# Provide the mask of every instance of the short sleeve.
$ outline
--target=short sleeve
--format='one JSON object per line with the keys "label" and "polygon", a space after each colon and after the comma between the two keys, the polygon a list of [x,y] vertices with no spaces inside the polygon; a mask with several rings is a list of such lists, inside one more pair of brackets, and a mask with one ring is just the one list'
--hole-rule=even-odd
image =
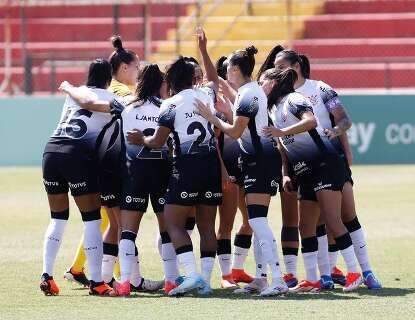
{"label": "short sleeve", "polygon": [[163,102],[160,108],[160,112],[159,116],[158,125],[161,126],[169,128],[172,132],[174,129],[174,124],[176,111],[175,110],[176,106],[174,104],[168,103]]}
{"label": "short sleeve", "polygon": [[255,117],[258,112],[259,106],[259,101],[258,97],[254,96],[242,96],[238,99],[238,103],[236,106],[236,116],[243,116],[251,119]]}
{"label": "short sleeve", "polygon": [[301,119],[302,115],[306,112],[312,112],[313,114],[313,109],[311,105],[307,100],[305,97],[299,96],[297,94],[295,98],[291,98],[288,100],[289,110],[296,118]]}
{"label": "short sleeve", "polygon": [[320,82],[319,85],[320,95],[325,106],[329,113],[330,112],[339,107],[343,107],[338,95],[336,91],[324,82]]}

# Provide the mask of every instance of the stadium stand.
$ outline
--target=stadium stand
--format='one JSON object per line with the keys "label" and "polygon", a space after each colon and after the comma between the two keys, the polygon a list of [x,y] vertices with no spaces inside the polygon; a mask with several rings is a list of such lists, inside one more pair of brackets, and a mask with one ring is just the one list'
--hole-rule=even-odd
{"label": "stadium stand", "polygon": [[[65,79],[77,83],[84,82],[86,61],[96,57],[107,57],[112,50],[107,38],[114,32],[121,34],[127,47],[153,62],[166,63],[177,53],[197,56],[194,39],[194,28],[199,22],[204,26],[209,39],[209,50],[213,58],[253,43],[261,50],[256,61],[261,62],[272,47],[279,43],[290,45],[311,58],[313,77],[323,79],[337,88],[402,88],[415,87],[415,0],[328,0],[291,0],[291,6],[287,6],[286,1],[253,1],[249,4],[245,0],[233,1],[201,1],[198,5],[193,3],[167,4],[152,4],[150,8],[151,43],[148,49],[153,54],[145,57],[145,37],[146,29],[144,4],[125,4],[117,6],[116,11],[113,5],[69,5],[27,6],[23,11],[17,6],[11,8],[11,24],[13,72],[13,82],[22,88],[25,74],[22,62],[25,50],[31,56],[33,87],[35,92],[56,91],[56,84]],[[0,61],[4,60],[5,47],[4,40],[4,19],[6,10],[0,7]],[[4,67],[0,64],[0,83],[4,75]],[[23,34],[26,39],[25,49],[22,45]],[[22,25],[22,12],[27,23]]]}

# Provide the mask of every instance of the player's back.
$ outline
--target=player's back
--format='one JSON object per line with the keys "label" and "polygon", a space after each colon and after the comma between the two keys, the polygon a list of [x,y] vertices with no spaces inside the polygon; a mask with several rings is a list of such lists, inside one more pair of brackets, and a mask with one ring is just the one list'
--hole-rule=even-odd
{"label": "player's back", "polygon": [[161,107],[159,122],[160,125],[170,128],[172,137],[175,157],[187,155],[206,154],[210,153],[216,150],[213,128],[211,124],[201,116],[195,112],[195,108],[196,98],[209,106],[213,113],[214,109],[213,100],[211,96],[203,90],[199,89],[187,89],[180,92],[174,96],[164,101]]}
{"label": "player's back", "polygon": [[[95,151],[97,140],[99,135],[107,124],[111,122],[112,118],[112,114],[90,111],[82,108],[71,98],[67,95],[63,108],[60,120],[57,127],[51,136],[44,152],[62,152],[67,153],[77,149],[87,152],[89,154]],[[101,100],[110,101],[114,99],[114,95],[103,89],[81,87],[80,90],[92,100]]]}

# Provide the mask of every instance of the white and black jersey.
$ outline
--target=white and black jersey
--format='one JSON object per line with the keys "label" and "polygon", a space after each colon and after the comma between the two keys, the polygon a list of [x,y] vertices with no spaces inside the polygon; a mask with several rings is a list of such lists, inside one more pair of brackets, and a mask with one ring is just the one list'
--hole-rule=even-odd
{"label": "white and black jersey", "polygon": [[166,127],[170,129],[173,146],[173,157],[179,157],[185,155],[206,154],[216,152],[216,146],[215,137],[212,124],[195,112],[195,103],[197,98],[208,105],[214,113],[214,107],[213,90],[209,88],[201,89],[187,89],[182,91],[170,98],[165,100],[161,105],[158,125]]}
{"label": "white and black jersey", "polygon": [[[306,79],[304,84],[295,91],[300,93],[307,98],[313,109],[314,114],[320,127],[324,129],[334,127],[335,125],[333,117],[330,112],[336,108],[343,106],[342,105],[338,96],[337,92],[327,84],[321,81]],[[342,145],[339,139],[336,138],[329,141],[336,147],[339,153],[344,153]]]}
{"label": "white and black jersey", "polygon": [[[110,124],[113,119],[112,115],[108,113],[94,112],[82,108],[71,98],[67,95],[63,108],[61,117],[58,126],[50,138],[44,152],[67,153],[77,152],[86,154],[90,156],[96,152],[97,143],[100,139],[100,135],[105,127]],[[110,102],[116,97],[106,90],[102,89],[83,87],[79,87],[85,94],[93,100],[102,100]]]}
{"label": "white and black jersey", "polygon": [[[318,167],[321,163],[326,155],[333,154],[337,154],[336,149],[325,134],[320,126],[309,131],[293,135],[289,135],[279,138],[282,145],[285,150],[289,160],[293,167],[293,171],[297,176],[308,171],[314,167]],[[275,126],[281,129],[295,124],[299,122],[303,113],[308,112],[313,112],[313,109],[309,101],[302,95],[298,93],[291,93],[284,97],[278,105],[271,111],[271,116]]]}
{"label": "white and black jersey", "polygon": [[[122,114],[123,124],[123,133],[126,141],[127,132],[136,129],[140,130],[145,136],[149,136],[153,135],[158,124],[159,119],[160,107],[162,101],[156,97],[152,97],[152,98],[139,105],[136,103],[132,104],[125,108]],[[151,149],[147,147],[134,145],[126,142],[126,155],[128,160],[143,159],[165,159],[167,156],[167,147],[165,146],[159,149]]]}
{"label": "white and black jersey", "polygon": [[240,148],[242,154],[251,155],[259,155],[271,152],[275,152],[275,147],[273,141],[265,136],[262,132],[263,128],[269,125],[267,106],[267,98],[264,92],[255,80],[240,87],[235,100],[233,108],[235,116],[241,116],[249,118],[249,122],[242,135],[238,140]]}

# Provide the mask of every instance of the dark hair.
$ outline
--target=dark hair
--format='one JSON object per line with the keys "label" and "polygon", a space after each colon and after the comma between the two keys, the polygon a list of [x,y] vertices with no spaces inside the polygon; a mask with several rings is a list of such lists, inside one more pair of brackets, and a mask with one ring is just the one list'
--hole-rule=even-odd
{"label": "dark hair", "polygon": [[260,68],[257,74],[257,80],[258,82],[261,76],[266,70],[274,68],[274,62],[276,57],[278,53],[284,50],[284,47],[280,45],[276,45],[268,54],[268,55],[263,63]]}
{"label": "dark hair", "polygon": [[267,104],[269,111],[273,106],[279,102],[279,100],[288,94],[295,91],[294,85],[297,80],[298,76],[295,70],[291,68],[285,70],[269,69],[264,72],[265,78],[271,80],[275,80],[276,82],[267,98]]}
{"label": "dark hair", "polygon": [[250,46],[243,50],[238,50],[232,53],[228,60],[229,64],[233,65],[238,66],[242,74],[246,77],[251,77],[255,64],[255,60],[254,55],[258,52],[257,48],[253,46]]}
{"label": "dark hair", "polygon": [[128,65],[136,59],[137,59],[137,57],[136,53],[130,50],[126,49],[123,48],[122,41],[121,37],[119,35],[115,35],[110,38],[112,39],[111,40],[112,44],[115,49],[111,54],[109,58],[112,67],[112,71],[113,75],[117,73],[120,67],[121,63],[124,63]]}
{"label": "dark hair", "polygon": [[183,58],[186,62],[190,62],[196,64],[198,66],[200,66],[199,62],[193,57],[183,57]]}
{"label": "dark hair", "polygon": [[221,56],[216,62],[215,66],[218,76],[225,80],[227,79],[227,64],[228,66],[227,57],[225,56]]}
{"label": "dark hair", "polygon": [[145,66],[139,74],[137,81],[136,98],[129,104],[137,102],[141,105],[147,101],[147,100],[159,106],[160,106],[160,101],[154,97],[160,97],[160,89],[162,85],[164,74],[160,70],[157,64],[150,64]]}
{"label": "dark hair", "polygon": [[165,79],[168,85],[169,90],[172,90],[175,94],[185,89],[191,88],[193,84],[194,72],[195,74],[194,62],[187,61],[183,56],[179,56],[168,68],[165,75]]}
{"label": "dark hair", "polygon": [[299,63],[302,75],[304,78],[309,79],[311,71],[310,64],[308,57],[304,55],[300,54],[293,50],[288,50],[286,49],[281,51],[277,54],[275,58],[280,57],[290,62],[291,66],[292,65],[296,63]]}
{"label": "dark hair", "polygon": [[90,64],[89,68],[87,80],[86,85],[89,87],[94,87],[102,89],[106,89],[111,82],[112,74],[111,72],[112,70],[110,63],[104,59],[96,59]]}

